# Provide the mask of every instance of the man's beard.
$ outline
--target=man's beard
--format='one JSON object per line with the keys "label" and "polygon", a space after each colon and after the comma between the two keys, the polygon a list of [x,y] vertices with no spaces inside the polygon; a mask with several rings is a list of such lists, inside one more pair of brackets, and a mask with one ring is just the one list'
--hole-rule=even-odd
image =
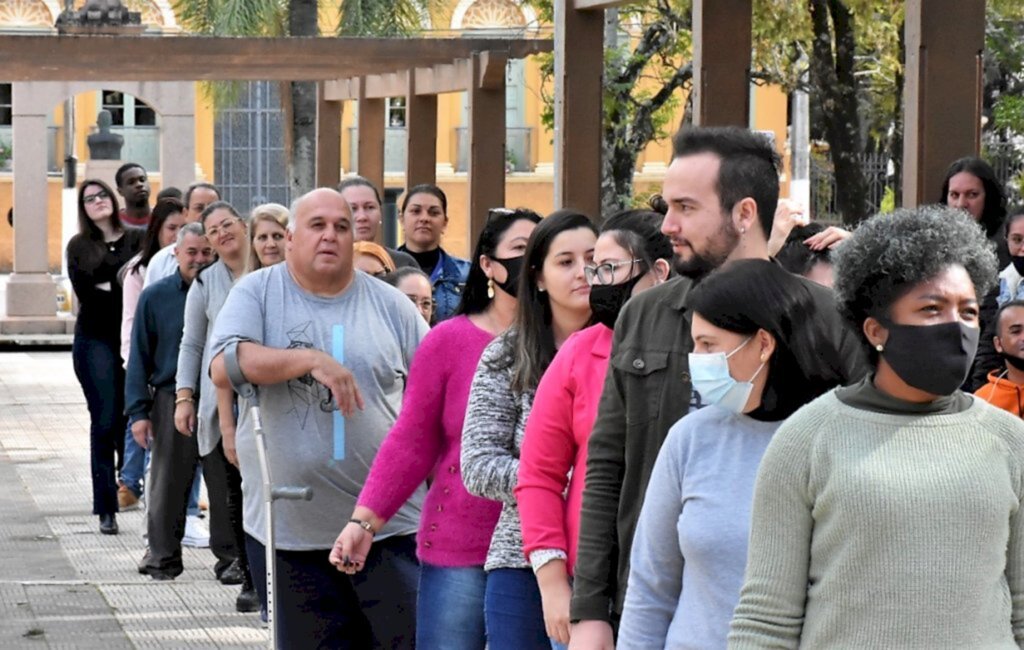
{"label": "man's beard", "polygon": [[707,250],[702,253],[697,252],[691,248],[691,257],[685,260],[678,256],[674,260],[674,269],[680,275],[696,281],[701,279],[724,264],[739,242],[740,234],[728,217],[723,217],[720,228],[709,240]]}

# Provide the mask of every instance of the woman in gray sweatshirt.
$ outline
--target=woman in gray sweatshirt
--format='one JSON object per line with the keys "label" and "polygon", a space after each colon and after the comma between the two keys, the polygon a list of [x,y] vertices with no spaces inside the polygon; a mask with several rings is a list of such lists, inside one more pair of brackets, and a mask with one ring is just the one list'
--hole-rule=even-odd
{"label": "woman in gray sweatshirt", "polygon": [[801,409],[782,426],[766,451],[757,477],[751,520],[750,550],[744,585],[729,636],[729,648],[841,648],[1024,649],[1024,427],[1019,418],[959,390],[971,367],[979,337],[979,299],[996,278],[996,259],[981,229],[965,213],[937,205],[875,216],[864,223],[836,252],[835,283],[839,307],[871,349],[872,374],[857,384],[835,390]]}
{"label": "woman in gray sweatshirt", "polygon": [[816,316],[815,300],[805,280],[766,260],[743,260],[729,264],[700,283],[687,297],[694,348],[688,360],[694,391],[703,407],[690,413],[673,426],[656,460],[631,549],[631,568],[617,647],[621,649],[678,648],[723,648],[743,580],[753,487],[759,461],[778,426],[796,409],[839,384],[840,374],[811,351],[815,349],[809,329]]}

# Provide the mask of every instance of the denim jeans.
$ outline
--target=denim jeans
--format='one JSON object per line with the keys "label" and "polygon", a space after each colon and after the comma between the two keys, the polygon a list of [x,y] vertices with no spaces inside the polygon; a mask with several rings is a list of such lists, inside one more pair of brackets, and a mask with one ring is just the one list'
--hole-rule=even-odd
{"label": "denim jeans", "polygon": [[[329,549],[310,551],[276,551],[277,568],[275,590],[274,622],[277,626],[279,648],[364,650],[369,648],[410,649],[415,648],[416,598],[420,569],[417,559],[415,535],[401,535],[374,542],[363,570],[353,576],[342,573],[329,563]],[[266,575],[265,548],[257,539],[245,534],[251,572],[262,603],[266,605]]]}
{"label": "denim jeans", "polygon": [[[120,481],[139,498],[143,493],[143,480],[150,464],[150,451],[139,446],[132,435],[130,424],[126,428],[123,461],[120,473]],[[202,471],[201,466],[197,465],[195,476],[190,490],[187,515],[196,516],[200,515],[199,501],[202,477]]]}
{"label": "denim jeans", "polygon": [[546,632],[539,586],[531,569],[496,569],[488,572],[485,597],[485,615],[488,646],[490,650],[551,650],[552,644]]}
{"label": "denim jeans", "polygon": [[421,564],[417,610],[416,647],[420,650],[485,650],[486,636],[484,617],[484,598],[488,574],[480,567],[444,567]]}
{"label": "denim jeans", "polygon": [[93,496],[93,514],[100,515],[118,512],[117,491],[117,471],[120,459],[124,451],[124,432],[127,424],[124,414],[125,374],[119,350],[119,342],[115,339],[105,340],[76,332],[73,342],[72,355],[74,371],[83,391],[90,415],[90,447]]}
{"label": "denim jeans", "polygon": [[123,485],[133,492],[136,497],[141,497],[143,488],[142,484],[146,470],[149,464],[149,450],[141,448],[135,440],[132,434],[130,425],[127,425],[125,434],[123,463],[120,474],[120,480]]}

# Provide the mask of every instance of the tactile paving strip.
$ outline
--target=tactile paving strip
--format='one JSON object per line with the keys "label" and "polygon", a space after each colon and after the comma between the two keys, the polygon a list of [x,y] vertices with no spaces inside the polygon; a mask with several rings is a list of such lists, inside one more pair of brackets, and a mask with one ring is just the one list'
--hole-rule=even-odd
{"label": "tactile paving strip", "polygon": [[[57,580],[25,563],[24,575],[18,575],[18,567],[0,583],[0,645],[5,648],[266,648],[268,631],[255,614],[238,614],[233,610],[238,588],[220,585],[213,577],[214,558],[208,549],[183,549],[184,573],[172,582],[155,582],[135,569],[145,550],[145,513],[140,509],[118,514],[119,536],[99,535],[97,518],[91,514],[91,488],[89,462],[88,413],[72,367],[70,353],[0,353],[0,448],[26,489],[18,498],[30,499],[38,521],[32,520],[31,535],[72,568],[75,580]],[[0,555],[8,552],[2,536],[14,537],[0,525]],[[0,557],[5,564],[17,559]]]}

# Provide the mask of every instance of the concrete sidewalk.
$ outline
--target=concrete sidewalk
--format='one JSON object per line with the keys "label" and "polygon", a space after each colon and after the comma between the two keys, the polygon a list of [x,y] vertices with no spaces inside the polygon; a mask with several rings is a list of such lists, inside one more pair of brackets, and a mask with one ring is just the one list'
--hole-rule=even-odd
{"label": "concrete sidewalk", "polygon": [[120,535],[100,536],[97,517],[91,514],[88,413],[72,368],[70,352],[12,352],[0,354],[0,648],[266,648],[269,636],[256,614],[238,614],[233,610],[238,588],[223,586],[213,578],[214,556],[206,549],[184,549],[185,572],[173,582],[154,582],[135,568],[144,551],[144,515],[139,509],[118,515]]}

